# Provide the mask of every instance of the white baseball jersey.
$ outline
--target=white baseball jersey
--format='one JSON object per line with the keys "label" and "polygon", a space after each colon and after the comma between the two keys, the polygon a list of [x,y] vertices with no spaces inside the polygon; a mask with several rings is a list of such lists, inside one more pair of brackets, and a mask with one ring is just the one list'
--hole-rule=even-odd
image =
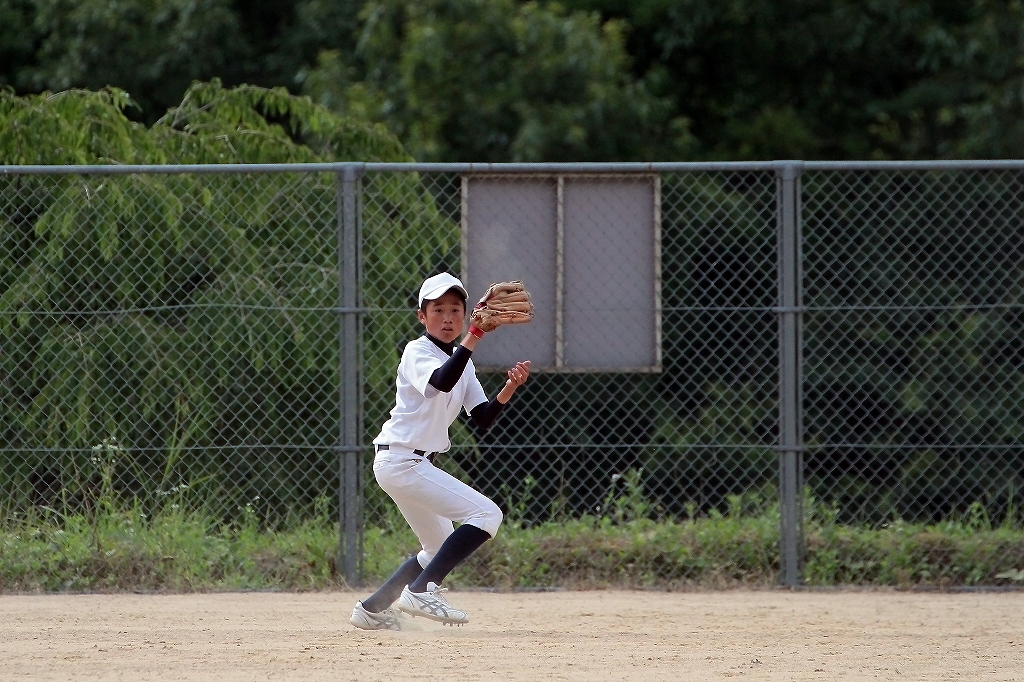
{"label": "white baseball jersey", "polygon": [[453,389],[448,393],[442,393],[428,383],[431,376],[450,356],[424,335],[408,343],[403,353],[398,369],[396,383],[396,405],[373,443],[403,446],[411,450],[419,449],[429,452],[446,452],[451,446],[448,429],[463,408],[468,413],[477,406],[487,401],[486,395],[478,379],[471,359]]}

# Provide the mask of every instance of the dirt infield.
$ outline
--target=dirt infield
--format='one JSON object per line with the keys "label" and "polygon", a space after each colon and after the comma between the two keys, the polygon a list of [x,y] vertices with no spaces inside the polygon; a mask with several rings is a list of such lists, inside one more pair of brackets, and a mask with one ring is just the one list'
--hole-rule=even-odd
{"label": "dirt infield", "polygon": [[346,622],[356,595],[349,593],[243,593],[196,595],[80,595],[0,596],[0,680],[323,680],[364,682],[406,680],[644,680],[924,680],[1024,680],[1024,593],[921,594],[896,592],[796,592],[767,590],[705,593],[603,592],[514,593],[452,592],[449,600],[470,612],[472,623],[452,630],[417,618],[407,632],[362,632]]}

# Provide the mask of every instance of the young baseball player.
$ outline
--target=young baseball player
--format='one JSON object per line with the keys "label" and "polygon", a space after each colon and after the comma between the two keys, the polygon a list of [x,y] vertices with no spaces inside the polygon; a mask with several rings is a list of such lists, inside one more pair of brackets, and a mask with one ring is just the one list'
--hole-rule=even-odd
{"label": "young baseball player", "polygon": [[396,382],[396,404],[374,442],[376,452],[372,470],[379,485],[392,498],[418,538],[422,549],[404,563],[375,593],[355,605],[349,622],[364,630],[401,630],[394,602],[399,610],[451,625],[469,622],[467,614],[447,603],[441,583],[455,567],[496,534],[503,517],[497,505],[486,496],[433,465],[435,455],[450,448],[448,429],[464,408],[478,429],[488,429],[511,397],[529,376],[530,361],[521,361],[508,370],[505,385],[493,400],[488,401],[475,372],[471,354],[486,333],[472,323],[460,343],[456,343],[462,334],[467,310],[467,291],[459,279],[445,272],[426,279],[420,289],[417,317],[427,333],[407,344],[399,365]]}

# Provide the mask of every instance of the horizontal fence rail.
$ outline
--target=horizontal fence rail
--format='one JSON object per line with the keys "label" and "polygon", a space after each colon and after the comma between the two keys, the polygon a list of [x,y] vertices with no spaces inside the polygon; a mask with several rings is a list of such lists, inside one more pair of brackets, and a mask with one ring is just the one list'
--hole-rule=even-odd
{"label": "horizontal fence rail", "polygon": [[[499,264],[538,274],[528,284],[538,305],[536,328],[553,330],[535,346],[537,371],[485,434],[460,419],[452,428],[452,448],[436,463],[500,503],[508,526],[545,542],[552,566],[530,579],[537,585],[564,584],[582,571],[631,585],[756,584],[1018,585],[1024,582],[1024,299],[1024,161],[813,162],[795,160],[747,163],[421,164],[361,163],[194,166],[0,166],[0,511],[8,523],[56,523],[107,505],[136,509],[144,520],[176,509],[202,515],[212,527],[254,520],[269,530],[315,521],[338,525],[338,569],[349,582],[381,580],[371,540],[408,531],[397,510],[372,479],[370,443],[394,404],[394,376],[403,345],[422,332],[413,311],[421,280],[441,270],[494,280],[509,278]],[[481,214],[495,226],[494,271],[474,275],[467,233]],[[502,583],[500,558],[484,551],[457,575],[463,584]],[[502,371],[488,367],[479,373],[490,397],[504,383]],[[643,361],[616,368],[613,358],[632,354]]]}

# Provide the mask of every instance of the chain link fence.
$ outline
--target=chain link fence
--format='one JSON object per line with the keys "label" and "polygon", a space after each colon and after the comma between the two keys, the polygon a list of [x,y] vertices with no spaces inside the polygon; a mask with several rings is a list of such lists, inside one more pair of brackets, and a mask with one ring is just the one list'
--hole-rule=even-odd
{"label": "chain link fence", "polygon": [[[642,371],[552,368],[536,372],[486,434],[457,421],[451,450],[437,463],[494,498],[519,528],[588,517],[614,524],[647,519],[701,534],[704,520],[736,527],[682,563],[720,562],[745,553],[788,583],[1000,583],[1024,578],[1019,492],[1024,482],[1023,166],[762,164],[558,165],[500,166],[344,164],[293,167],[5,168],[0,176],[0,509],[7,518],[74,512],[105,495],[150,512],[170,503],[224,520],[248,513],[273,528],[321,515],[338,521],[345,574],[357,574],[364,529],[396,523],[394,507],[372,480],[370,444],[394,403],[394,374],[404,344],[421,332],[413,312],[418,285],[431,273],[464,269],[465,179],[486,172],[525,186],[556,175],[630,173],[657,177],[657,364]],[[635,342],[637,327],[612,292],[596,290],[589,311],[578,303],[564,313],[599,318],[587,341],[613,354]],[[629,219],[622,204],[599,193],[589,198],[582,216]],[[539,259],[551,257],[552,245],[518,237],[507,245]],[[608,282],[631,281],[637,273],[612,261],[602,273]],[[492,397],[504,382],[501,371],[481,371],[484,387]],[[523,201],[519,218],[546,221],[544,206]],[[927,556],[916,564],[898,550],[910,542]],[[580,254],[602,252],[603,242],[581,239]],[[539,301],[552,294],[543,283],[527,282]],[[679,566],[664,566],[657,578],[678,578]],[[575,276],[568,247],[562,276]],[[558,347],[570,354],[573,336]]]}
{"label": "chain link fence", "polygon": [[[809,567],[808,579],[838,579],[843,582],[872,582],[888,572],[915,583],[921,577],[938,584],[999,582],[999,577],[1020,579],[1024,548],[999,532],[1021,529],[1020,496],[1024,479],[1024,288],[1024,222],[1021,169],[940,170],[923,166],[913,170],[817,171],[805,174],[803,194],[805,439],[808,446],[804,472],[814,503],[811,528],[825,522],[892,531],[893,544],[916,536],[920,552],[942,568],[931,576],[915,575],[911,566],[898,566],[881,548],[898,555],[896,546],[884,545],[838,572],[831,562],[854,551],[854,539],[831,532],[816,532],[813,546],[824,559]],[[954,547],[948,538],[922,529],[931,524],[950,526],[971,537],[965,545]]]}
{"label": "chain link fence", "polygon": [[69,170],[57,175],[6,174],[0,180],[0,338],[3,372],[0,411],[0,496],[7,515],[48,509],[60,514],[79,511],[108,491],[149,511],[169,500],[185,508],[202,508],[218,519],[252,512],[272,523],[311,512],[319,499],[335,505],[339,406],[338,379],[339,351],[336,185],[334,173],[78,175]]}

